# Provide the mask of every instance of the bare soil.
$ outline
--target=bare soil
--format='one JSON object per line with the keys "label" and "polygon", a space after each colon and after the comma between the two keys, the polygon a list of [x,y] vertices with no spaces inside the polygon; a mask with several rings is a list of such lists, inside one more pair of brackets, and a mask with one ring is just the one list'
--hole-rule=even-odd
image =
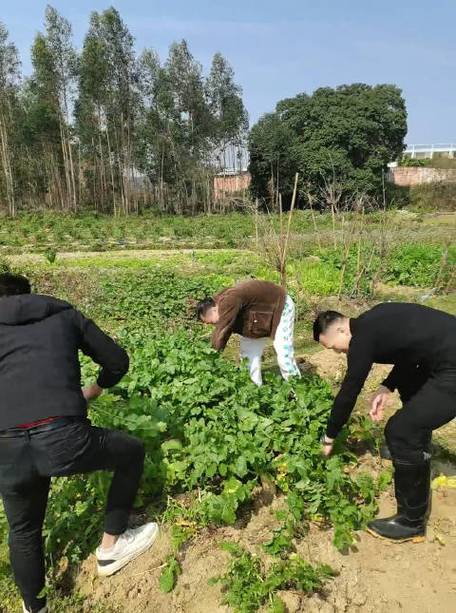
{"label": "bare soil", "polygon": [[[422,543],[392,544],[361,532],[356,548],[345,556],[340,553],[332,545],[332,530],[322,531],[318,526],[311,526],[308,536],[297,544],[298,552],[311,562],[329,563],[339,574],[321,593],[309,596],[290,591],[280,593],[290,613],[334,613],[359,611],[365,613],[450,613],[456,610],[456,490],[434,491],[432,512],[426,541]],[[237,542],[259,556],[264,556],[260,545],[270,538],[273,527],[278,524],[274,513],[283,504],[277,497],[271,504],[258,508],[246,526],[221,528],[215,531],[205,531],[194,540],[185,552],[182,563],[182,573],[172,594],[162,594],[157,587],[161,570],[170,552],[169,535],[165,529],[152,549],[115,576],[99,580],[95,575],[95,561],[92,556],[84,563],[76,585],[87,597],[85,612],[90,610],[94,603],[102,603],[113,610],[124,613],[227,613],[231,610],[222,603],[223,595],[219,586],[208,586],[208,579],[225,572],[229,556],[218,547],[222,541],[228,540]],[[394,511],[394,503],[391,493],[385,493],[381,500],[381,516]]]}

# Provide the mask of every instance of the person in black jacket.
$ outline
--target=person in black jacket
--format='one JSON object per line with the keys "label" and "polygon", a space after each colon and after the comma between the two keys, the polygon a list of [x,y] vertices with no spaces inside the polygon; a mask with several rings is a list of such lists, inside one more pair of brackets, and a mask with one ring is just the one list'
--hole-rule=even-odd
{"label": "person in black jacket", "polygon": [[[129,360],[126,352],[92,322],[67,303],[50,297],[30,294],[30,284],[26,278],[4,273],[0,278],[0,490],[9,527],[9,542],[11,563],[16,583],[22,595],[24,611],[46,613],[46,599],[41,596],[45,583],[42,531],[50,485],[51,477],[102,470],[115,472],[108,495],[102,540],[96,552],[99,575],[111,575],[151,546],[158,533],[158,527],[154,522],[133,530],[126,528],[143,470],[144,448],[140,441],[122,432],[92,426],[87,418],[87,403],[101,395],[103,390],[116,384],[128,370]],[[79,349],[101,366],[97,382],[81,390],[81,375],[78,354]]]}
{"label": "person in black jacket", "polygon": [[381,421],[386,401],[391,392],[398,389],[403,405],[386,423],[385,437],[393,461],[397,512],[393,517],[371,521],[367,527],[373,534],[397,541],[407,540],[424,536],[425,532],[430,493],[430,444],[433,431],[456,417],[456,317],[422,305],[402,303],[386,303],[378,305],[354,320],[334,311],[326,311],[319,314],[314,323],[314,339],[327,348],[347,354],[347,372],[332,409],[323,443],[323,453],[328,456],[332,451],[334,440],[348,419],[373,363],[394,364],[393,368],[372,400],[370,415],[374,421]]}

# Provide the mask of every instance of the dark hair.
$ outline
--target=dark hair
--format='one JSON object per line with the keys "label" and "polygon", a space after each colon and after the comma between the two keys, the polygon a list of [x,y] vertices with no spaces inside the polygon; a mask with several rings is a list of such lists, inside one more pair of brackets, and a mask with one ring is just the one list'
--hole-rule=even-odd
{"label": "dark hair", "polygon": [[313,325],[313,337],[316,342],[319,342],[320,335],[322,334],[336,321],[344,318],[346,316],[336,311],[328,310],[319,313],[316,318]]}
{"label": "dark hair", "polygon": [[31,286],[29,280],[24,276],[7,272],[0,274],[0,297],[24,294],[31,294]]}
{"label": "dark hair", "polygon": [[196,313],[197,319],[201,321],[204,316],[209,309],[214,307],[215,306],[215,302],[213,298],[211,297],[207,297],[200,301],[199,301],[196,307]]}

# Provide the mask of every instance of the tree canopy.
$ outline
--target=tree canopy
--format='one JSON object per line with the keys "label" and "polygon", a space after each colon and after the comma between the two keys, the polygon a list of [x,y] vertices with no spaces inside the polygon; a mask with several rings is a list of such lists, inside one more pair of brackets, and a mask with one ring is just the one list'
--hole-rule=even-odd
{"label": "tree canopy", "polygon": [[142,206],[152,206],[166,212],[194,212],[208,209],[211,205],[213,173],[223,166],[226,153],[245,146],[247,119],[241,88],[236,84],[233,69],[221,53],[216,53],[206,74],[185,40],[172,43],[167,58],[161,59],[153,49],[146,49],[138,56],[135,49],[135,40],[116,8],[91,13],[81,52],[74,48],[71,23],[49,5],[45,12],[43,31],[36,35],[31,51],[33,71],[29,78],[22,79],[18,54],[4,26],[0,22],[0,209],[14,215],[19,209],[43,207],[66,211],[77,211],[84,207],[122,215],[137,210]]}
{"label": "tree canopy", "polygon": [[403,150],[403,140],[407,131],[407,113],[401,90],[395,86],[386,84],[371,86],[359,83],[331,88],[319,88],[311,95],[302,93],[292,98],[282,100],[277,104],[275,112],[263,116],[251,130],[249,138],[250,167],[253,195],[262,198],[270,197],[271,189],[280,191],[286,199],[290,197],[296,172],[300,173],[301,197],[306,190],[318,199],[324,187],[335,180],[346,194],[358,192],[375,195],[382,191],[382,174],[386,169],[387,163],[397,158]]}

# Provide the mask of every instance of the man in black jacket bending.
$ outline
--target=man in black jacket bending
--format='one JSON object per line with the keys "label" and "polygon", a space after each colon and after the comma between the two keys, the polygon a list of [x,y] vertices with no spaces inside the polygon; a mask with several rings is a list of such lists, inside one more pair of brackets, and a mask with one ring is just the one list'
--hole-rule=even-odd
{"label": "man in black jacket bending", "polygon": [[[42,533],[51,477],[102,470],[114,471],[108,496],[102,541],[96,551],[99,574],[105,576],[114,573],[151,546],[158,533],[158,526],[152,522],[134,530],[127,530],[127,523],[143,470],[144,450],[141,442],[125,433],[91,426],[87,418],[87,403],[101,394],[103,389],[115,385],[128,370],[129,360],[125,351],[68,303],[49,297],[30,294],[30,284],[26,278],[4,273],[0,278],[0,491],[9,525],[9,542],[11,563],[15,579],[21,593],[25,612],[46,613],[46,600],[41,594],[45,585],[45,572]],[[97,382],[81,390],[79,349],[101,366]]]}
{"label": "man in black jacket bending", "polygon": [[334,440],[348,419],[373,363],[394,364],[393,368],[373,399],[370,415],[374,421],[380,421],[388,395],[397,388],[403,405],[388,421],[385,430],[386,441],[393,460],[397,514],[389,518],[375,520],[369,523],[369,530],[376,535],[399,541],[424,536],[426,524],[430,490],[430,443],[433,431],[456,417],[456,317],[421,305],[401,303],[385,303],[375,307],[355,319],[350,319],[335,311],[320,312],[314,323],[314,339],[327,348],[347,354],[347,372],[332,409],[323,443],[323,454],[331,454]]}

